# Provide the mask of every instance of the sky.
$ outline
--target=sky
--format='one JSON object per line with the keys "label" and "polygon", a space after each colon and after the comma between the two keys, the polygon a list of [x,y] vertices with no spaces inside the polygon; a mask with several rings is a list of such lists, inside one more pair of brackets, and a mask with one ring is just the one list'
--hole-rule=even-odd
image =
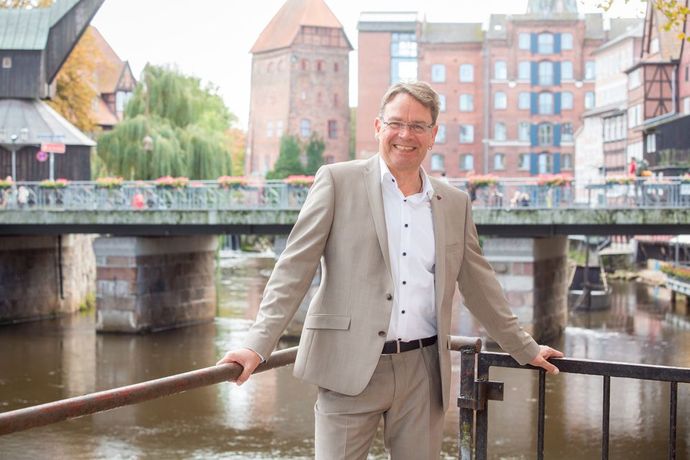
{"label": "sky", "polygon": [[[185,74],[198,77],[217,86],[228,108],[238,117],[239,127],[246,128],[249,106],[251,59],[250,49],[264,28],[286,0],[106,0],[92,21],[120,58],[128,62],[137,78],[147,63],[174,66]],[[343,25],[346,33],[355,50],[350,55],[350,106],[356,105],[357,95],[357,22],[361,11],[417,11],[431,22],[487,22],[490,14],[523,14],[526,10],[527,0],[378,0],[325,0],[328,5]],[[640,0],[615,0],[613,8],[606,14],[610,17],[639,17],[644,12],[644,3]],[[604,12],[597,7],[600,0],[577,0],[580,12]]]}

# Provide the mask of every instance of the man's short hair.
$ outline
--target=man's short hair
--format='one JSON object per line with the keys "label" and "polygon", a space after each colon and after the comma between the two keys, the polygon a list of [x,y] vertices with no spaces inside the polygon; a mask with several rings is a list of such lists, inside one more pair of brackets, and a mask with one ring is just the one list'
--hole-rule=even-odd
{"label": "man's short hair", "polygon": [[432,125],[435,125],[438,117],[440,103],[438,94],[434,90],[429,84],[423,81],[418,81],[414,82],[403,82],[392,85],[383,96],[380,107],[379,116],[383,116],[384,110],[387,104],[391,102],[397,95],[402,93],[410,95],[422,105],[430,110],[432,118]]}

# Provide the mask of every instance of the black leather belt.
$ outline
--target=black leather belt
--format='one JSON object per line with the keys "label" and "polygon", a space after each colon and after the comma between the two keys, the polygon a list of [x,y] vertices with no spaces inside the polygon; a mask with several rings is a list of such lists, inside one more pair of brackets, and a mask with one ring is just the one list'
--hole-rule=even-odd
{"label": "black leather belt", "polygon": [[395,340],[385,342],[383,347],[382,354],[395,354],[413,350],[435,344],[437,340],[437,336],[427,337],[428,338],[419,339],[407,342],[399,341]]}

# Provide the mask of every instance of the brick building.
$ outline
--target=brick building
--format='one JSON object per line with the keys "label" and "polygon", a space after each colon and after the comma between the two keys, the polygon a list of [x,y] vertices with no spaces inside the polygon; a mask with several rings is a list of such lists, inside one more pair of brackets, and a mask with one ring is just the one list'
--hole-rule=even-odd
{"label": "brick building", "polygon": [[295,135],[305,141],[315,134],[325,141],[324,159],[327,163],[347,160],[349,156],[349,52],[353,50],[341,24],[323,0],[287,0],[262,32],[252,48],[252,66],[250,108],[246,160],[246,173],[264,175],[272,168],[279,155],[280,138],[285,134]]}
{"label": "brick building", "polygon": [[361,13],[359,25],[359,91],[356,151],[357,157],[368,157],[376,151],[371,127],[378,108],[378,99],[389,84],[406,78],[428,80],[445,98],[446,107],[439,120],[439,138],[424,167],[428,170],[453,177],[462,176],[471,171],[506,176],[522,176],[573,171],[574,133],[580,127],[582,112],[595,106],[594,79],[596,74],[593,53],[605,40],[602,14],[578,14],[576,2],[565,0],[538,1],[530,0],[525,15],[491,15],[488,30],[483,33],[478,24],[434,24],[418,20],[416,13]]}

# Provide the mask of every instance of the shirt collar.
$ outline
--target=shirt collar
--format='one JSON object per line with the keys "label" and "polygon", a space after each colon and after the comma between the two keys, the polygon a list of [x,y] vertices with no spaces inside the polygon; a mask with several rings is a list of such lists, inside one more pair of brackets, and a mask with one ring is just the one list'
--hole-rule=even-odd
{"label": "shirt collar", "polygon": [[[423,184],[422,189],[422,193],[426,199],[430,200],[433,197],[434,191],[428,176],[423,167],[420,164],[420,174],[422,178]],[[393,176],[384,160],[380,154],[379,156],[379,160],[381,175],[381,183],[383,183],[385,178],[393,178]]]}

